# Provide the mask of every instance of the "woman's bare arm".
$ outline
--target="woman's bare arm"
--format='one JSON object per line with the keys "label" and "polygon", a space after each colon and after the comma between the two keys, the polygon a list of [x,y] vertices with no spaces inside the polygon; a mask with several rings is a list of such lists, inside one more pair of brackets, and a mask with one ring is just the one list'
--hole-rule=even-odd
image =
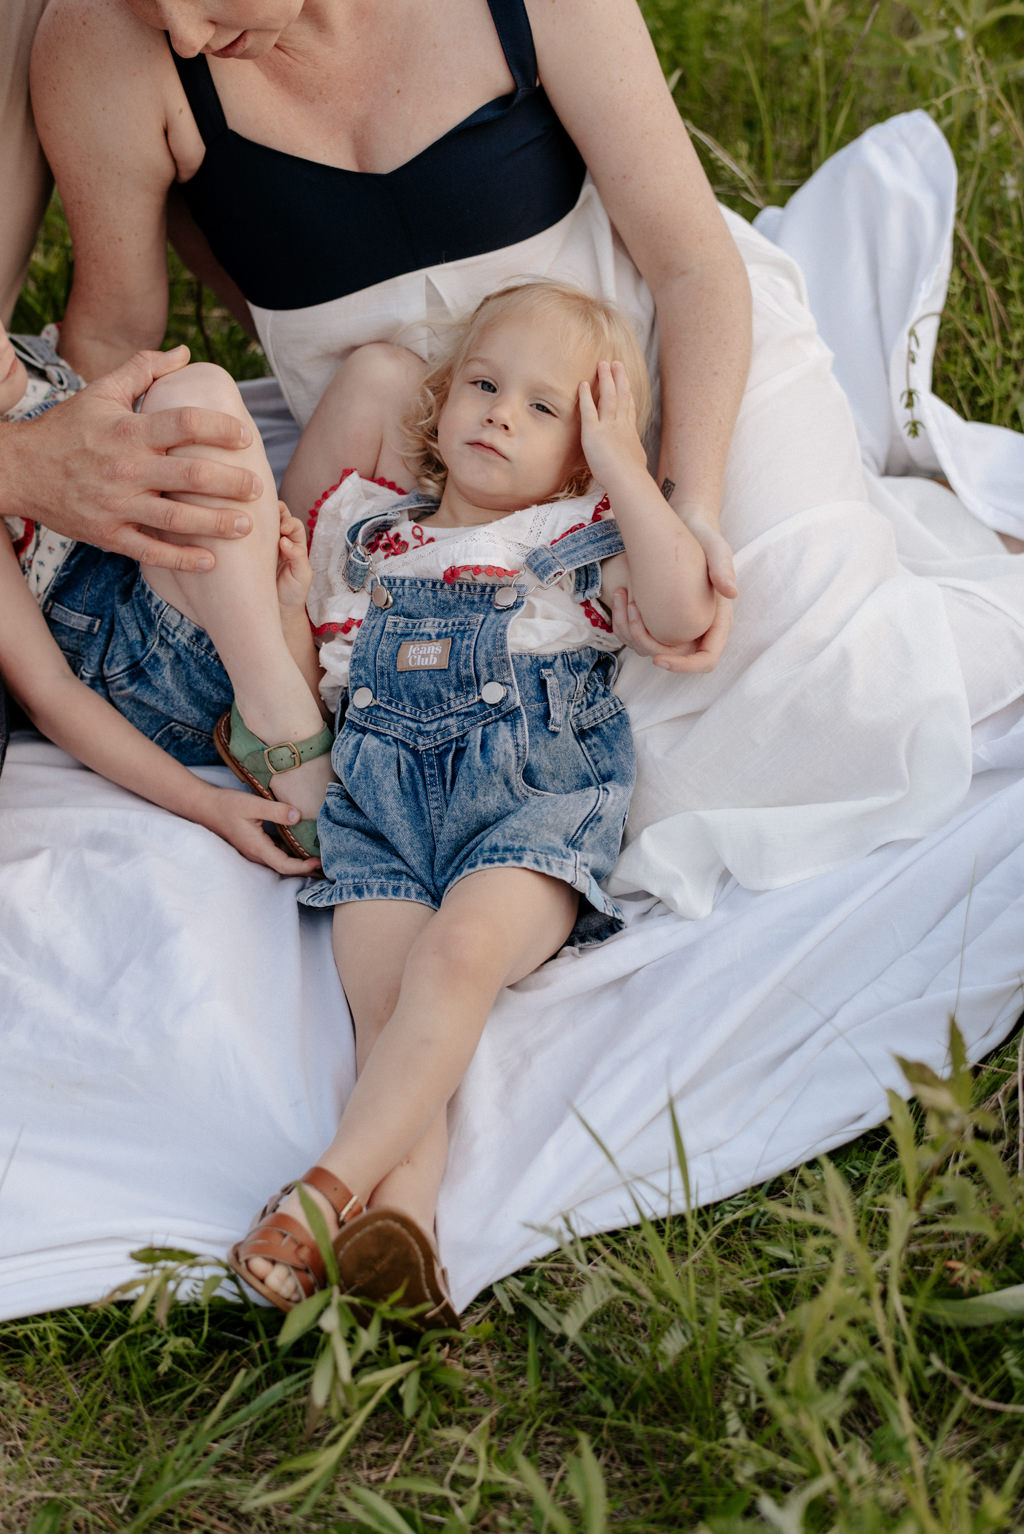
{"label": "woman's bare arm", "polygon": [[166,198],[178,171],[169,141],[167,92],[174,69],[163,35],[139,21],[121,0],[52,0],[38,28],[32,59],[31,79],[33,108],[42,144],[59,185],[71,234],[75,260],[73,287],[62,329],[61,351],[86,379],[103,375],[137,349],[158,347],[164,336],[167,315]]}
{"label": "woman's bare arm", "polygon": [[651,289],[659,318],[662,418],[659,481],[671,481],[670,500],[704,548],[713,581],[723,598],[736,594],[731,558],[718,529],[726,455],[750,364],[751,298],[745,270],[667,87],[636,0],[527,0],[543,84],[562,122],[577,143],[615,225]]}

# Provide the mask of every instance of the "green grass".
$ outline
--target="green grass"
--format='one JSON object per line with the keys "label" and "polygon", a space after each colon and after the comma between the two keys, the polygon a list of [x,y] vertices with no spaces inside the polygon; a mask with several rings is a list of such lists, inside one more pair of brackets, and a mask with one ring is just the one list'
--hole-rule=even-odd
{"label": "green grass", "polygon": [[[136,1302],[46,1315],[0,1326],[0,1530],[18,1534],[312,1531],[513,1531],[737,1534],[766,1530],[875,1534],[977,1534],[1024,1529],[1024,1194],[1017,1042],[1008,1043],[976,1078],[958,1064],[948,1085],[922,1076],[914,1109],[893,1101],[893,1121],[826,1160],[706,1210],[567,1246],[482,1295],[468,1313],[466,1334],[407,1343],[354,1325],[337,1299],[280,1329],[277,1315],[246,1305],[172,1303],[177,1269],[154,1265]],[[720,197],[745,214],[784,199],[831,152],[891,112],[924,105],[948,133],[961,173],[954,269],[935,373],[938,390],[966,415],[1021,427],[1024,333],[1024,5],[971,0],[829,4],[827,0],[647,0],[645,8],[680,110],[699,133],[699,147]],[[170,333],[243,376],[263,369],[259,352],[176,267]],[[62,222],[54,206],[16,320],[28,330],[61,312],[69,278]]]}
{"label": "green grass", "polygon": [[891,1123],[827,1159],[709,1209],[576,1243],[497,1285],[470,1309],[464,1336],[436,1334],[411,1345],[373,1325],[360,1330],[336,1296],[320,1296],[280,1327],[276,1312],[217,1301],[172,1303],[188,1263],[152,1265],[130,1304],[40,1316],[0,1327],[3,1529],[38,1534],[109,1530],[314,1531],[546,1530],[737,1534],[761,1530],[978,1534],[1024,1527],[1024,1185],[1016,1174],[1021,1142],[1017,1044],[1008,1044],[978,1078],[962,1065],[955,1045],[950,1080],[908,1066],[920,1100],[913,1108],[893,1097]]}

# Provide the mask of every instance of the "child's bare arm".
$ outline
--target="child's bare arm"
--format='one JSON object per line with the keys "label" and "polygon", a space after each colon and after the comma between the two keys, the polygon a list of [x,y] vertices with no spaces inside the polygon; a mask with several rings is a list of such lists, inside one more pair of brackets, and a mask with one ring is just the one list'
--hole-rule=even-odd
{"label": "child's bare arm", "polygon": [[140,733],[109,704],[73,675],[25,582],[7,535],[0,529],[0,669],[11,694],[41,732],[98,773],[158,805],[214,831],[250,860],[264,864],[282,874],[301,874],[313,871],[318,864],[291,858],[271,841],[261,827],[265,820],[292,825],[301,817],[290,805],[265,800],[242,791],[218,788],[205,782]]}
{"label": "child's bare arm", "polygon": [[636,428],[636,414],[625,369],[620,362],[598,364],[598,397],[595,402],[589,383],[581,383],[579,396],[583,450],[593,477],[606,490],[626,547],[626,554],[605,562],[602,585],[607,600],[618,587],[627,587],[651,635],[666,647],[700,639],[714,618],[715,598],[702,548],[664,498],[647,469],[645,452]]}

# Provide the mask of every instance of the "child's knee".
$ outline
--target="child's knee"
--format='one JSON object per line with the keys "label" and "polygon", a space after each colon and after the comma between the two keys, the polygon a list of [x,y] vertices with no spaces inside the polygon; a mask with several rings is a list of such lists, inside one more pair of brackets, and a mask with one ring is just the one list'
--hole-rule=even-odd
{"label": "child's knee", "polygon": [[384,342],[368,343],[352,352],[343,365],[348,383],[357,385],[360,390],[389,400],[411,394],[419,385],[426,373],[428,367],[417,354],[397,344]]}
{"label": "child's knee", "polygon": [[144,412],[185,407],[208,409],[235,416],[248,417],[237,385],[229,373],[217,364],[197,361],[155,381],[144,396],[140,408]]}

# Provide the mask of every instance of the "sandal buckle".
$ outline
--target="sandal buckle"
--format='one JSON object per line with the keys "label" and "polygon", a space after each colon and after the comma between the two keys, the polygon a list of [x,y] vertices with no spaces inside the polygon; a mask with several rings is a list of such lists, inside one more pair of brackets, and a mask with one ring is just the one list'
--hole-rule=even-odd
{"label": "sandal buckle", "polygon": [[[272,775],[277,775],[295,769],[302,765],[302,757],[296,745],[292,742],[283,742],[276,745],[264,747],[263,754],[266,769]],[[289,752],[292,759],[281,766],[276,766],[271,759],[272,754],[283,752]]]}

